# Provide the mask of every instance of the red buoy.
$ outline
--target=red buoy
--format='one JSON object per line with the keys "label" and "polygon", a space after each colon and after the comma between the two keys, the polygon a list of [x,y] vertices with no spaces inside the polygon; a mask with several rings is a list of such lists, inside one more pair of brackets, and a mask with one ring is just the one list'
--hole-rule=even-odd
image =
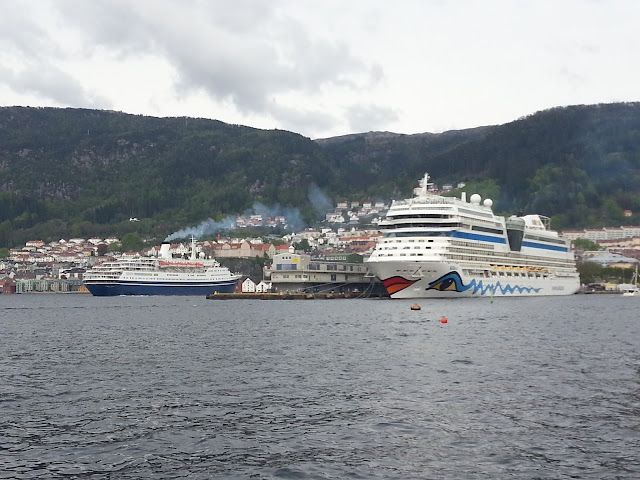
{"label": "red buoy", "polygon": [[449,320],[445,317],[442,317],[441,319],[441,323],[447,323],[448,321]]}

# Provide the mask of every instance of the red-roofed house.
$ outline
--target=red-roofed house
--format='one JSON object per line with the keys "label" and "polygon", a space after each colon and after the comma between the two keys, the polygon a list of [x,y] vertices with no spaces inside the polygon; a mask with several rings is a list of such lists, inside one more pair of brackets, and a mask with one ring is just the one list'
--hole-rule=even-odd
{"label": "red-roofed house", "polygon": [[[272,257],[273,256],[269,254],[271,245],[266,245],[260,244],[254,245],[250,242],[245,240],[240,243],[223,243],[214,245],[213,250],[213,256],[220,258],[228,258],[232,257],[237,258],[247,258],[260,257],[264,256],[264,253]],[[277,251],[274,249],[273,254]]]}

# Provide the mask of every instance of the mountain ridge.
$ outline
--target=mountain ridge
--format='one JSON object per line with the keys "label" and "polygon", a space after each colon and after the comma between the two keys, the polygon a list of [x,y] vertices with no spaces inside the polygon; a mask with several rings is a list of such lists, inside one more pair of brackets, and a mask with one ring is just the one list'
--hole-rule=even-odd
{"label": "mountain ridge", "polygon": [[[229,215],[239,214],[259,203],[275,210],[297,208],[308,224],[322,216],[314,207],[311,192],[320,193],[334,202],[344,199],[387,199],[407,196],[426,170],[439,183],[466,181],[470,190],[495,199],[498,212],[521,210],[551,216],[556,229],[637,223],[640,206],[640,102],[560,107],[535,113],[506,124],[435,133],[366,132],[312,140],[294,132],[267,130],[193,117],[151,117],[102,110],[19,107],[0,107],[0,247],[23,243],[25,239],[96,235],[136,231],[147,236],[162,236],[212,217],[216,222]],[[128,222],[128,217],[141,218],[135,226]],[[632,217],[624,217],[624,210],[633,211]]]}

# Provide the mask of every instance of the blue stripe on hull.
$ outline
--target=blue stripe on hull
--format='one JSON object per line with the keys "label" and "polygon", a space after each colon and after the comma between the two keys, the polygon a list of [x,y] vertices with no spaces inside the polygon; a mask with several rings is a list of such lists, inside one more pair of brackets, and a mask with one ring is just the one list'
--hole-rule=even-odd
{"label": "blue stripe on hull", "polygon": [[141,296],[164,295],[198,295],[205,296],[216,292],[221,293],[231,293],[235,290],[237,282],[235,281],[230,283],[210,284],[145,284],[128,284],[124,283],[116,284],[84,284],[93,296],[119,296],[124,295]]}

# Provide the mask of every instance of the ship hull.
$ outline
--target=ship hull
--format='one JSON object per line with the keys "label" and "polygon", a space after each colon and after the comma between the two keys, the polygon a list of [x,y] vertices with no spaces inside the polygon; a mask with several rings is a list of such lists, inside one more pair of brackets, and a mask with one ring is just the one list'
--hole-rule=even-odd
{"label": "ship hull", "polygon": [[489,270],[474,269],[476,273],[470,273],[465,269],[453,267],[449,264],[438,262],[369,262],[369,266],[386,288],[391,298],[397,299],[422,298],[460,298],[504,296],[547,296],[570,295],[578,292],[580,286],[578,274],[564,276],[552,274],[541,275],[523,270],[516,273],[497,272]]}
{"label": "ship hull", "polygon": [[231,293],[235,291],[237,280],[232,281],[211,283],[212,282],[192,283],[162,283],[158,282],[152,283],[120,281],[105,281],[85,282],[85,285],[91,294],[95,296],[155,296],[159,295],[178,296],[197,295],[204,296],[217,293]]}

